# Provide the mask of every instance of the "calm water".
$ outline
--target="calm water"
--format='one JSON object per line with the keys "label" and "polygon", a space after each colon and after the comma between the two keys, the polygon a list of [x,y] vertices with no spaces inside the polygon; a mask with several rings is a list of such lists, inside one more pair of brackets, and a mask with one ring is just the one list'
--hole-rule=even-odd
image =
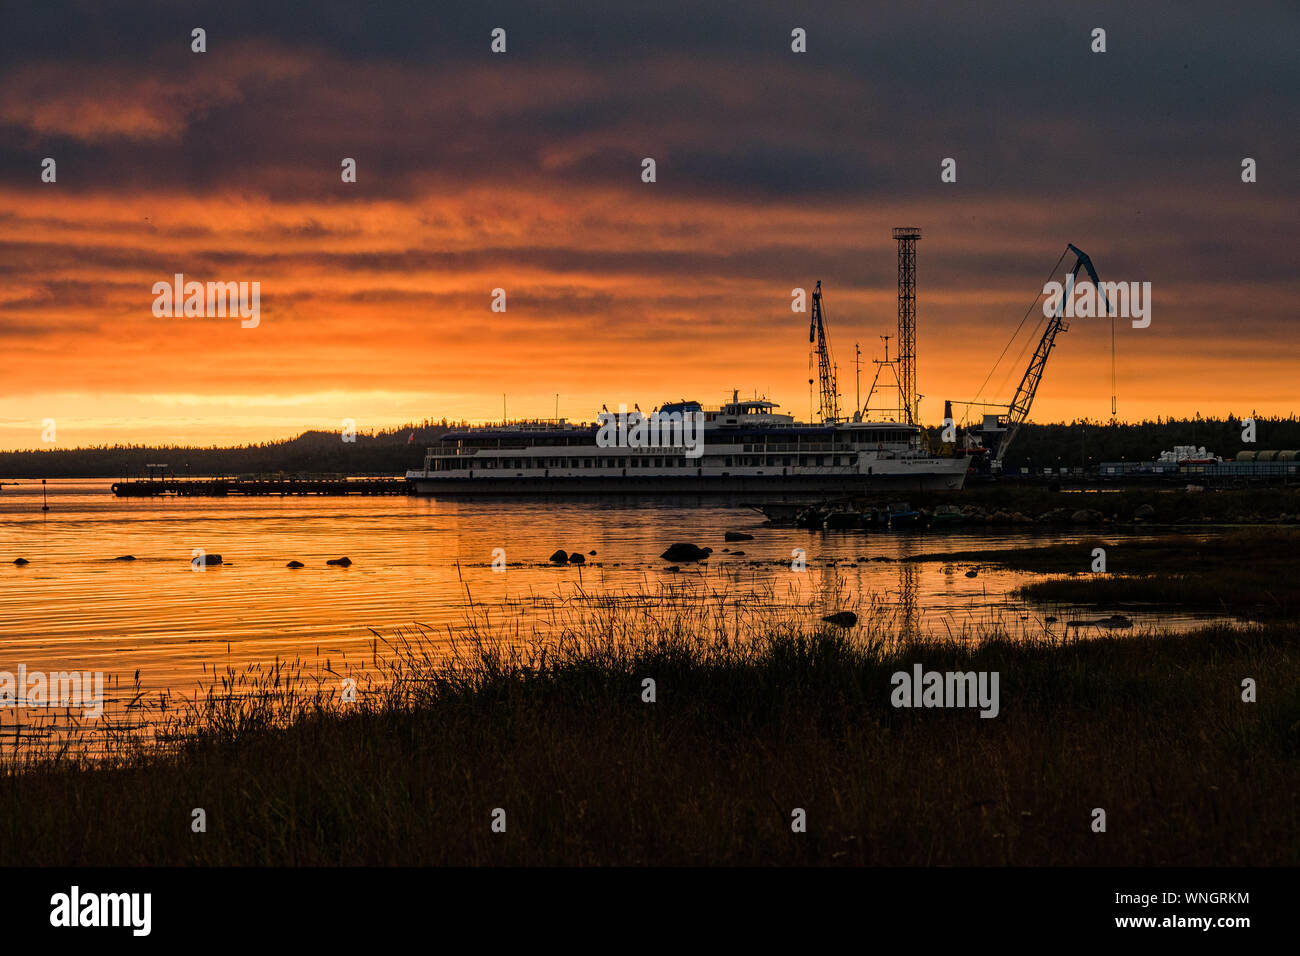
{"label": "calm water", "polygon": [[[763,601],[787,605],[811,618],[850,605],[880,604],[900,623],[930,634],[962,633],[999,623],[1015,631],[1062,633],[1070,612],[1024,606],[1006,596],[1030,576],[987,568],[968,579],[969,564],[856,562],[859,558],[1076,540],[1085,535],[1003,530],[900,534],[766,528],[762,516],[733,502],[451,501],[412,497],[116,499],[107,480],[49,482],[49,513],[42,513],[40,481],[0,488],[0,671],[104,671],[129,686],[138,670],[141,690],[184,694],[209,681],[213,668],[299,658],[359,661],[369,658],[373,635],[420,623],[441,631],[464,625],[472,605],[488,609],[491,619],[532,629],[580,616],[597,599],[626,596],[632,609],[645,594],[667,588],[682,599],[724,601],[742,608]],[[667,575],[660,552],[677,540],[714,548],[708,564]],[[558,548],[596,553],[585,568],[548,566],[548,555]],[[223,555],[224,564],[195,572],[190,565],[194,548]],[[1136,616],[1138,625],[1187,626],[1190,616]],[[806,549],[808,573],[790,572],[793,548]],[[756,540],[727,544],[722,538],[726,530],[751,532]],[[496,548],[505,549],[506,572],[490,568]],[[354,562],[350,568],[326,567],[325,560],[346,556]],[[1047,613],[1061,615],[1060,624],[1044,625]],[[289,560],[303,561],[303,569],[286,569]]]}

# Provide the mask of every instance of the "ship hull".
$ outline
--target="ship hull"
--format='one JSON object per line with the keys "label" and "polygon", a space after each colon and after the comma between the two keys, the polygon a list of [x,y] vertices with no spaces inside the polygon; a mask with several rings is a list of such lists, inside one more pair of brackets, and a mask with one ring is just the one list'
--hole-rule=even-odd
{"label": "ship hull", "polygon": [[415,494],[443,497],[565,495],[619,495],[624,496],[673,494],[696,495],[712,494],[758,496],[823,495],[850,495],[880,491],[955,491],[963,488],[966,472],[964,466],[960,471],[881,475],[830,475],[650,476],[636,477],[602,476],[528,477],[460,477],[426,476],[409,472],[407,478]]}

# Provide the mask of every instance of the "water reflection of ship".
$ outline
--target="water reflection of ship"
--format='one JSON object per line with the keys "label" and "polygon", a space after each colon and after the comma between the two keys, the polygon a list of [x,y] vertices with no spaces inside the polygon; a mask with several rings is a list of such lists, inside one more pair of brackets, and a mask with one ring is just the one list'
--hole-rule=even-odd
{"label": "water reflection of ship", "polygon": [[898,561],[899,575],[898,629],[898,637],[906,639],[914,639],[920,635],[917,599],[917,564],[912,561]]}

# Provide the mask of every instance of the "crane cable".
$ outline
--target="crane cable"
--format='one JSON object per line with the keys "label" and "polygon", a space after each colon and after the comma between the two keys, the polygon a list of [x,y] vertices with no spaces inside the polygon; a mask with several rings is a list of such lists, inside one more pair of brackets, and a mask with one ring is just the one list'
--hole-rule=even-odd
{"label": "crane cable", "polygon": [[[1029,336],[1027,336],[1013,364],[1009,364],[1006,372],[998,387],[997,391],[1004,394],[1010,385],[1011,379],[1016,373],[1017,367],[1022,367],[1026,365],[1026,356],[1032,347],[1036,352],[1037,345],[1041,338],[1040,329],[1045,329],[1045,324],[1051,320],[1044,316],[1037,322]],[[1024,375],[1023,371],[1019,374]]]}
{"label": "crane cable", "polygon": [[1111,364],[1112,403],[1112,417],[1117,416],[1117,387],[1116,364],[1116,311],[1113,306],[1107,309],[1111,314],[1111,347],[1112,345]]}
{"label": "crane cable", "polygon": [[[1026,321],[1043,294],[1039,293],[1031,303],[1020,323],[982,384],[977,392],[973,401],[978,401],[984,389],[1011,346],[1019,335]],[[1068,247],[1063,252],[1057,262],[1050,271],[1044,285],[1051,281],[1057,270],[1069,251]]]}

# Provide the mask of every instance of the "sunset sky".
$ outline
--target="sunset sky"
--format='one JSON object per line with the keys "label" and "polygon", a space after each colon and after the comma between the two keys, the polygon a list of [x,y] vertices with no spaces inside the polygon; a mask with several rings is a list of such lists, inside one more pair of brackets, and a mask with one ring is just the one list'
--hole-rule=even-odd
{"label": "sunset sky", "polygon": [[[1296,413],[1300,359],[1297,195],[1300,8],[1295,4],[787,3],[275,3],[10,4],[0,47],[0,449],[40,447],[43,420],[55,420],[58,447],[106,443],[219,443],[272,440],[354,419],[362,431],[427,418],[500,419],[504,392],[511,417],[554,415],[590,421],[601,406],[764,393],[803,419],[809,414],[807,316],[790,312],[791,289],[821,281],[843,399],[852,407],[854,341],[870,360],[896,325],[894,225],[918,225],[918,383],[926,422],[942,418],[943,399],[972,399],[1069,241],[1087,251],[1104,280],[1152,282],[1151,327],[1119,326],[1119,417]],[[1031,417],[1039,422],[1110,417],[1110,321],[1078,318],[1054,351]],[[152,285],[178,273],[191,280],[260,282],[261,325],[245,330],[235,318],[155,317]],[[981,398],[1008,402],[1025,361],[995,375]],[[939,181],[944,157],[957,159],[957,183]],[[1242,183],[1242,158],[1258,161],[1258,183]],[[507,53],[490,52],[492,28],[506,29]],[[1090,51],[1092,28],[1106,28],[1107,53]],[[207,53],[191,53],[192,28],[206,29]],[[356,158],[357,183],[340,181],[343,158]],[[657,183],[641,182],[642,158],[656,159]],[[791,52],[793,28],[807,30],[807,53]],[[57,182],[40,181],[44,157],[57,160]],[[490,310],[496,287],[506,289],[507,312]]]}

